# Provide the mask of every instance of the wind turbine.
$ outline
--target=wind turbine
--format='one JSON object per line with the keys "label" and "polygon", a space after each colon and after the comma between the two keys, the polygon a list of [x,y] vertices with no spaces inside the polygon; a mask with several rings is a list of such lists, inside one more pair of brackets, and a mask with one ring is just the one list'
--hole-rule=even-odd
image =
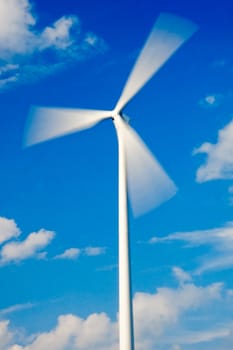
{"label": "wind turbine", "polygon": [[177,189],[175,185],[137,134],[128,124],[128,120],[124,115],[122,111],[128,103],[185,41],[189,39],[198,28],[195,24],[185,19],[163,12],[158,18],[138,58],[115,107],[112,111],[100,110],[90,110],[55,108],[32,107],[25,131],[25,147],[74,132],[89,128],[106,119],[112,119],[116,131],[118,142],[118,157],[119,225],[119,332],[120,350],[134,350],[133,317],[131,291],[130,260],[129,255],[128,212],[128,195],[130,200],[134,215],[142,214],[169,199],[176,193]]}

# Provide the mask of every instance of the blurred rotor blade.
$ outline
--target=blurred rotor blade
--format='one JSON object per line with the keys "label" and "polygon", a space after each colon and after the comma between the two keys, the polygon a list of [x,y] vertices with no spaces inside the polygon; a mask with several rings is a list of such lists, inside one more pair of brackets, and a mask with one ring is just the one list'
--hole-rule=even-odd
{"label": "blurred rotor blade", "polygon": [[121,111],[130,100],[152,77],[161,67],[175,52],[183,43],[191,37],[193,33],[197,30],[197,26],[192,22],[177,16],[171,15],[173,14],[162,13],[158,18],[137,60],[120,97],[115,108],[117,112]]}
{"label": "blurred rotor blade", "polygon": [[126,155],[127,180],[129,197],[132,209],[135,216],[141,215],[157,206],[174,196],[177,191],[176,186],[166,173],[139,136],[128,124],[124,123],[122,130]]}
{"label": "blurred rotor blade", "polygon": [[72,109],[54,108],[36,107],[32,107],[30,112],[25,131],[24,142],[24,146],[28,146],[62,136],[71,133],[92,127],[99,122],[110,117],[111,115],[111,111],[92,110]]}

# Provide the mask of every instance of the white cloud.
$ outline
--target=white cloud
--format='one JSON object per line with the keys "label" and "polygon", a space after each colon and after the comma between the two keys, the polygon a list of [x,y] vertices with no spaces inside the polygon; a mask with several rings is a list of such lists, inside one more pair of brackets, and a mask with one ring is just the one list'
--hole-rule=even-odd
{"label": "white cloud", "polygon": [[182,268],[178,267],[173,267],[172,270],[174,275],[179,282],[180,283],[190,282],[192,279],[191,275],[183,270]]}
{"label": "white cloud", "polygon": [[96,256],[100,255],[105,254],[106,250],[106,248],[104,247],[87,247],[83,249],[83,253],[88,256]]}
{"label": "white cloud", "polygon": [[[24,241],[12,242],[8,243],[4,245],[0,252],[0,262],[3,264],[13,262],[17,262],[33,257],[37,257],[37,254],[51,242],[55,235],[54,232],[42,229],[37,232],[34,232],[28,235]],[[39,257],[40,259],[40,254]]]}
{"label": "white cloud", "polygon": [[190,231],[186,232],[176,232],[164,237],[160,238],[156,237],[152,237],[149,241],[150,244],[161,242],[172,241],[182,241],[186,242],[188,247],[191,247],[204,245],[208,245],[212,247],[215,253],[212,255],[205,256],[202,260],[201,266],[196,270],[196,273],[202,273],[209,270],[217,270],[225,268],[233,267],[233,222],[227,222],[225,226],[203,230]]}
{"label": "white cloud", "polygon": [[9,219],[2,217],[0,217],[0,244],[12,238],[17,237],[22,233],[13,219]]}
{"label": "white cloud", "polygon": [[63,17],[56,21],[52,26],[48,27],[47,26],[41,34],[41,35],[39,39],[40,47],[39,45],[40,50],[41,50],[54,47],[54,48],[63,50],[68,48],[69,47],[73,44],[73,40],[71,36],[70,35],[71,27],[79,25],[79,22],[77,17],[73,16],[68,16],[70,17]]}
{"label": "white cloud", "polygon": [[32,9],[32,3],[28,0],[1,0],[0,7],[0,88],[7,88],[17,83],[30,83],[64,68],[68,65],[73,64],[80,60],[86,59],[91,55],[105,51],[106,46],[103,40],[96,35],[91,33],[83,33],[81,29],[81,24],[77,16],[63,16],[51,24],[41,30],[38,30],[36,13]]}
{"label": "white cloud", "polygon": [[37,335],[33,342],[24,347],[16,344],[8,349],[13,350],[19,349],[26,350],[40,350],[44,349],[55,350],[63,350],[67,349],[72,350],[76,349],[99,350],[116,350],[116,325],[108,318],[106,314],[102,313],[103,314],[91,314],[86,320],[71,314],[59,316],[55,328],[48,332]]}
{"label": "white cloud", "polygon": [[54,259],[61,259],[74,260],[78,258],[81,254],[87,256],[96,256],[100,255],[105,254],[106,250],[106,248],[104,247],[87,247],[85,248],[80,249],[78,248],[71,248],[67,249],[61,254],[55,256]]}
{"label": "white cloud", "polygon": [[32,28],[35,24],[36,20],[31,11],[31,7],[29,1],[25,0],[1,0],[0,5],[0,45],[1,59],[9,59],[15,54],[22,54],[26,53],[31,50],[31,45],[33,41],[34,34]]}
{"label": "white cloud", "polygon": [[9,329],[9,321],[0,321],[0,350],[7,350],[6,346],[8,345],[13,338],[13,334]]}
{"label": "white cloud", "polygon": [[[24,240],[11,240],[18,237],[21,233],[21,232],[14,220],[0,217],[0,244],[4,244],[0,250],[0,265],[16,262],[16,263],[29,258],[34,258],[42,260],[47,259],[47,252],[43,250],[45,248],[49,245],[55,236],[55,232],[42,229],[37,232],[30,233]],[[94,247],[90,246],[82,249],[72,247],[67,249],[62,253],[55,256],[53,259],[76,260],[81,254],[85,256],[96,256],[100,255],[105,254],[107,248],[103,247]]]}
{"label": "white cloud", "polygon": [[[139,350],[157,350],[168,349],[179,350],[184,343],[185,349],[189,349],[189,345],[196,344],[200,347],[203,342],[206,347],[212,341],[216,339],[229,339],[233,328],[232,324],[227,324],[223,327],[222,320],[224,313],[221,313],[221,318],[219,322],[220,327],[212,327],[213,320],[213,316],[216,310],[212,307],[218,304],[222,310],[221,306],[225,303],[224,295],[226,294],[222,284],[218,283],[203,287],[199,287],[193,284],[185,284],[176,289],[168,288],[160,288],[154,293],[136,293],[134,299],[135,327],[135,332],[136,348]],[[118,327],[117,322],[112,321],[104,312],[98,314],[92,314],[85,319],[72,314],[62,315],[58,317],[56,326],[49,331],[33,335],[21,342],[16,341],[6,350],[39,350],[43,349],[58,350],[118,350]],[[199,315],[198,323],[199,327],[195,331],[185,330],[190,316]],[[207,309],[209,313],[207,318],[208,322],[204,327],[200,317],[206,316]],[[9,327],[6,323],[6,333],[9,333]],[[228,301],[230,306],[232,302],[232,296]],[[226,348],[220,344],[220,348]]]}
{"label": "white cloud", "polygon": [[78,258],[81,252],[81,250],[77,248],[68,248],[70,249],[66,249],[63,253],[58,255],[53,258],[55,259],[63,259],[74,260]]}
{"label": "white cloud", "polygon": [[221,284],[213,284],[206,287],[198,287],[192,284],[185,284],[177,289],[163,288],[159,288],[156,294],[140,293],[136,293],[134,300],[136,340],[138,345],[138,349],[154,349],[156,345],[157,339],[163,337],[165,340],[164,333],[169,326],[171,328],[177,324],[182,315],[188,310],[196,310],[200,307],[214,300],[221,298]]}
{"label": "white cloud", "polygon": [[193,155],[201,153],[205,153],[207,156],[205,163],[198,168],[196,175],[196,181],[201,183],[207,181],[218,179],[233,179],[233,120],[218,132],[218,140],[216,144],[212,144],[207,142],[204,143],[198,148],[193,151]]}

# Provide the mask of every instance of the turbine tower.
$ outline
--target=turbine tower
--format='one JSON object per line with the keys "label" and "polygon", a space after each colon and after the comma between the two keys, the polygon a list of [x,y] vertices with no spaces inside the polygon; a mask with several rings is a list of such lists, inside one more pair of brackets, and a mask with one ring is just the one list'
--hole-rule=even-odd
{"label": "turbine tower", "polygon": [[128,103],[185,41],[189,39],[198,28],[195,24],[185,19],[163,12],[158,18],[138,58],[115,107],[112,111],[88,110],[40,107],[32,107],[27,123],[24,142],[25,146],[29,146],[81,130],[89,128],[106,119],[112,119],[116,131],[118,142],[118,164],[119,218],[119,333],[120,350],[134,350],[133,317],[131,290],[128,221],[128,195],[130,200],[133,212],[136,216],[142,214],[169,199],[175,194],[177,190],[175,185],[137,134],[129,125],[127,120],[122,111]]}

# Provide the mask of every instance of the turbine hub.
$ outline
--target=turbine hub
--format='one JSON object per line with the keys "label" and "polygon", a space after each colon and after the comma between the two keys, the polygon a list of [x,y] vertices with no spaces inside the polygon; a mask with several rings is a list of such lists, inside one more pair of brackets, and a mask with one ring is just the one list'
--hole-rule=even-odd
{"label": "turbine hub", "polygon": [[113,113],[111,117],[111,118],[113,121],[117,121],[120,117],[121,120],[122,118],[124,122],[128,124],[129,124],[130,119],[131,118],[122,112],[117,112],[113,111]]}
{"label": "turbine hub", "polygon": [[123,113],[121,113],[119,114],[124,121],[125,121],[128,125],[130,121],[130,117]]}

